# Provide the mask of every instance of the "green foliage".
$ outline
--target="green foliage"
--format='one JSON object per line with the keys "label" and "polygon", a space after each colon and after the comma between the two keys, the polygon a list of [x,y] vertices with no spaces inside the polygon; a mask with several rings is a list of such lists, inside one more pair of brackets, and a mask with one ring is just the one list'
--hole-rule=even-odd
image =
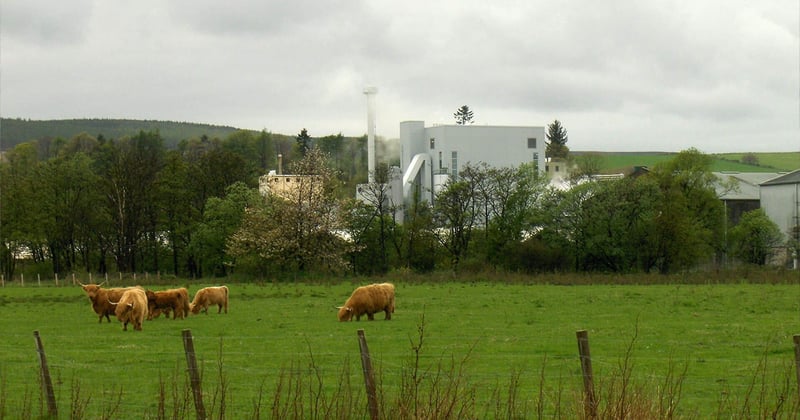
{"label": "green foliage", "polygon": [[691,267],[703,259],[711,257],[715,252],[722,251],[724,230],[724,206],[715,194],[714,185],[717,179],[710,171],[712,158],[694,149],[689,149],[678,154],[674,159],[654,168],[651,175],[658,184],[662,197],[658,210],[655,228],[653,233],[657,239],[657,250],[654,263],[661,273],[673,270]]}
{"label": "green foliage", "polygon": [[251,258],[257,256],[272,264],[278,272],[306,271],[315,272],[340,272],[348,269],[344,258],[348,244],[336,235],[342,228],[341,215],[335,205],[333,194],[336,179],[335,174],[327,165],[328,158],[318,148],[311,148],[303,159],[293,163],[291,172],[296,175],[286,189],[269,194],[268,199],[246,211],[241,226],[228,242],[228,250],[233,256]]}
{"label": "green foliage", "polygon": [[605,158],[602,154],[596,153],[584,153],[573,156],[574,165],[577,169],[571,172],[571,178],[576,179],[576,180],[585,177],[600,174],[605,166]]}
{"label": "green foliage", "polygon": [[450,254],[451,260],[450,266],[454,273],[458,272],[461,259],[466,256],[472,236],[472,230],[476,216],[473,205],[474,183],[466,180],[458,181],[450,181],[435,195],[433,216],[434,226],[434,235],[446,251]]}
{"label": "green foliage", "polygon": [[729,236],[732,254],[741,260],[749,264],[764,265],[769,262],[770,258],[775,255],[779,246],[783,244],[784,236],[777,225],[769,219],[763,209],[757,209],[742,214],[739,223],[730,230]]}
{"label": "green foliage", "polygon": [[262,198],[255,189],[248,188],[244,183],[238,182],[228,187],[224,197],[212,197],[208,199],[202,221],[197,225],[190,247],[196,257],[197,256],[200,272],[215,276],[225,276],[233,263],[226,252],[226,244],[229,238],[240,226],[246,210],[257,205]]}
{"label": "green foliage", "polygon": [[[384,181],[388,174],[387,161],[379,162],[376,185],[366,185],[366,136],[353,139],[338,134],[304,141],[302,145],[325,155],[315,168],[303,167],[296,137],[234,129],[225,139],[204,134],[183,138],[172,149],[158,129],[117,138],[101,133],[94,137],[85,129],[69,137],[44,138],[20,144],[4,153],[0,166],[0,235],[0,270],[10,278],[19,267],[29,274],[54,270],[62,274],[77,271],[104,273],[109,271],[164,272],[193,278],[229,274],[234,263],[237,275],[305,275],[315,270],[340,272],[350,269],[357,273],[386,273],[397,268],[426,272],[446,266],[478,272],[488,268],[535,272],[570,269],[620,272],[657,270],[670,273],[710,262],[725,252],[720,204],[714,194],[710,172],[722,164],[743,167],[744,163],[721,160],[693,149],[677,154],[629,154],[631,160],[655,159],[650,175],[620,184],[580,185],[570,191],[545,191],[545,181],[531,167],[510,168],[468,167],[438,196],[433,208],[412,198],[409,203],[390,203]],[[277,154],[282,154],[285,173],[314,174],[319,167],[329,173],[318,204],[309,204],[315,192],[293,201],[250,204],[243,220],[252,230],[247,247],[230,247],[232,232],[244,233],[229,208],[229,188],[235,184],[254,195],[261,175],[277,167]],[[574,156],[582,174],[598,173],[601,167],[620,164],[615,154],[589,153]],[[369,205],[359,209],[349,203],[358,184],[369,191]],[[262,227],[275,225],[279,219],[293,227],[266,229],[273,244],[265,246]],[[551,135],[566,141],[566,131],[559,124]],[[329,215],[318,221],[302,224],[311,214]],[[405,205],[402,224],[392,218]],[[31,258],[21,265],[17,257],[24,254]],[[378,147],[389,150],[389,142],[378,141]],[[315,258],[317,245],[324,258]]]}

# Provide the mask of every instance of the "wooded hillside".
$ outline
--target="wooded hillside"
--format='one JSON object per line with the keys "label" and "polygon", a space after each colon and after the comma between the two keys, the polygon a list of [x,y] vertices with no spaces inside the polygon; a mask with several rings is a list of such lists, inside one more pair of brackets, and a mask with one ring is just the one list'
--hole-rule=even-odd
{"label": "wooded hillside", "polygon": [[36,120],[1,118],[0,123],[0,150],[11,150],[19,143],[46,138],[54,139],[58,138],[69,139],[84,132],[94,137],[101,135],[108,139],[116,139],[133,136],[141,132],[158,131],[168,148],[174,148],[180,140],[194,138],[200,138],[205,135],[210,138],[224,138],[238,129],[233,127],[183,122],[144,120],[112,119],[80,119],[58,120]]}

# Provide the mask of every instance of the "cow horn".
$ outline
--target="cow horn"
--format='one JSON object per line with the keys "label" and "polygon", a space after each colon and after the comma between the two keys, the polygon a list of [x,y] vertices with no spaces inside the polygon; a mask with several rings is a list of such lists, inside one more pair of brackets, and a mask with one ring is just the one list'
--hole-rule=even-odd
{"label": "cow horn", "polygon": [[112,302],[109,298],[108,300],[109,304],[114,305],[118,305],[119,303],[119,301],[115,302]]}
{"label": "cow horn", "polygon": [[101,282],[103,283],[98,284],[98,288],[99,287],[106,283],[107,281],[108,280]]}

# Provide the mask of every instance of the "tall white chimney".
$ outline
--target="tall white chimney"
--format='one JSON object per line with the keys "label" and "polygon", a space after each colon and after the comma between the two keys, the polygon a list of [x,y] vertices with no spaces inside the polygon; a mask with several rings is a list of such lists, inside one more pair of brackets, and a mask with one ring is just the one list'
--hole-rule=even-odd
{"label": "tall white chimney", "polygon": [[374,178],[375,170],[375,108],[374,97],[378,91],[377,87],[369,86],[364,88],[363,92],[367,97],[367,112],[368,134],[368,182],[372,184],[375,180]]}

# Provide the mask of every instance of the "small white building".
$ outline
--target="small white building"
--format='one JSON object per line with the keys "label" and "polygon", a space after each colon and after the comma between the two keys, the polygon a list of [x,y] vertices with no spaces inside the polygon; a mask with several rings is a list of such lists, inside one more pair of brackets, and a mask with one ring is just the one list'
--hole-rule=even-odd
{"label": "small white building", "polygon": [[459,173],[467,162],[474,165],[485,163],[493,167],[514,167],[524,163],[533,162],[539,170],[543,171],[545,167],[545,127],[525,126],[451,125],[437,125],[425,128],[424,121],[405,121],[400,123],[400,137],[403,196],[407,202],[418,192],[420,200],[433,201],[433,196],[450,177],[457,179]]}

